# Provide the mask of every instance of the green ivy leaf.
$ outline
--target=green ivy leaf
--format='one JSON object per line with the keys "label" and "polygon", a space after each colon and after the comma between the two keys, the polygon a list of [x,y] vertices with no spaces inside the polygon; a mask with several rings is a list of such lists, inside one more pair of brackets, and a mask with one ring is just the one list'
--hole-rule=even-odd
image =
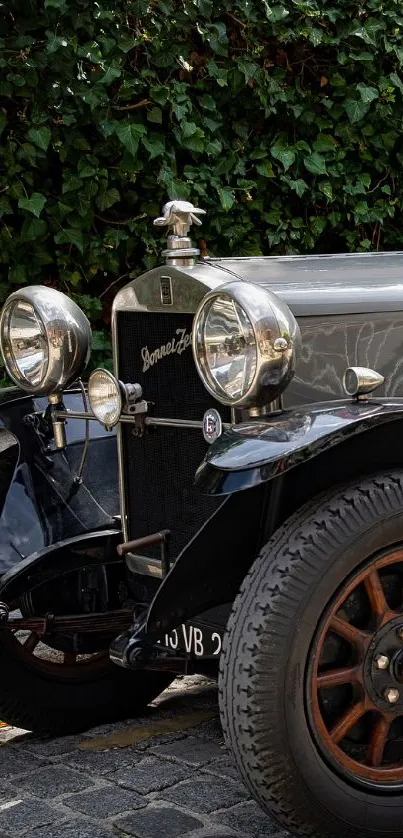
{"label": "green ivy leaf", "polygon": [[68,40],[64,37],[58,36],[54,33],[48,31],[46,33],[48,40],[46,47],[46,53],[53,53],[57,52],[60,48],[66,48],[68,45]]}
{"label": "green ivy leaf", "polygon": [[47,232],[47,228],[46,222],[41,219],[27,217],[24,221],[19,238],[22,243],[36,241]]}
{"label": "green ivy leaf", "polygon": [[285,171],[287,171],[295,161],[295,152],[290,148],[286,146],[279,145],[275,145],[271,147],[271,155],[280,162],[281,162],[283,166]]}
{"label": "green ivy leaf", "polygon": [[8,199],[5,194],[0,194],[0,217],[7,214],[12,214],[13,212],[10,201]]}
{"label": "green ivy leaf", "polygon": [[325,159],[318,153],[314,152],[310,156],[305,158],[304,161],[305,168],[312,174],[317,175],[326,174],[327,172]]}
{"label": "green ivy leaf", "polygon": [[201,96],[199,100],[198,99],[198,104],[203,108],[210,111],[216,111],[217,107],[216,103],[214,99],[211,95],[207,94],[208,95]]}
{"label": "green ivy leaf", "polygon": [[270,161],[266,160],[256,165],[256,169],[258,173],[264,177],[270,178],[275,177],[275,173],[273,169],[272,165]]}
{"label": "green ivy leaf", "polygon": [[359,92],[362,102],[366,104],[371,102],[379,98],[379,91],[374,87],[365,85],[364,83],[357,84],[357,89]]}
{"label": "green ivy leaf", "polygon": [[310,216],[309,221],[310,227],[312,232],[316,238],[319,238],[323,232],[327,224],[327,219],[323,217],[317,216]]}
{"label": "green ivy leaf", "polygon": [[150,122],[158,124],[162,124],[162,112],[161,108],[157,107],[152,107],[147,113],[147,120]]}
{"label": "green ivy leaf", "polygon": [[30,198],[21,197],[18,201],[18,207],[27,211],[33,214],[38,219],[47,201],[47,198],[43,194],[39,193],[33,193]]}
{"label": "green ivy leaf", "polygon": [[119,191],[115,188],[110,188],[98,194],[96,198],[96,204],[98,208],[102,211],[107,209],[120,200],[120,195]]}
{"label": "green ivy leaf", "polygon": [[69,227],[64,230],[55,236],[55,242],[58,244],[70,245],[75,245],[82,255],[84,250],[83,235],[83,231],[78,228]]}
{"label": "green ivy leaf", "polygon": [[233,206],[235,202],[234,191],[229,187],[223,187],[225,188],[218,187],[217,190],[222,208],[226,211],[229,211]]}
{"label": "green ivy leaf", "polygon": [[330,181],[321,181],[319,184],[319,188],[322,193],[330,200],[334,199],[333,198],[333,190],[332,185]]}
{"label": "green ivy leaf", "polygon": [[369,105],[361,100],[358,100],[349,98],[345,100],[343,107],[347,114],[351,123],[353,124],[358,122],[362,120],[367,113],[369,109]]}
{"label": "green ivy leaf", "polygon": [[9,282],[12,284],[16,284],[21,286],[27,283],[27,275],[26,268],[22,265],[15,265],[9,269],[8,276]]}
{"label": "green ivy leaf", "polygon": [[329,151],[334,152],[337,147],[337,143],[335,139],[331,136],[326,134],[319,134],[314,143],[313,146],[314,151],[319,152],[323,152],[325,153]]}
{"label": "green ivy leaf", "polygon": [[146,129],[144,125],[133,123],[116,123],[115,132],[118,138],[128,152],[134,157],[136,157],[140,138],[146,133]]}
{"label": "green ivy leaf", "polygon": [[7,118],[5,114],[1,110],[0,113],[0,137],[7,124]]}
{"label": "green ivy leaf", "polygon": [[182,141],[182,145],[186,148],[192,151],[197,152],[202,152],[205,147],[204,133],[199,127],[192,135],[187,137],[183,135]]}
{"label": "green ivy leaf", "polygon": [[57,9],[62,12],[66,12],[67,11],[66,0],[45,0],[44,6],[46,10],[48,8],[53,8]]}
{"label": "green ivy leaf", "polygon": [[44,151],[47,151],[51,138],[51,130],[46,126],[38,128],[30,128],[28,132],[28,138],[38,147]]}
{"label": "green ivy leaf", "polygon": [[291,13],[282,5],[269,5],[268,0],[263,0],[263,6],[265,10],[266,16],[270,22],[275,22],[280,21],[287,17]]}
{"label": "green ivy leaf", "polygon": [[394,72],[390,74],[390,79],[393,85],[396,87],[403,93],[403,84],[398,74]]}
{"label": "green ivy leaf", "polygon": [[120,68],[110,66],[106,71],[104,75],[100,78],[99,83],[107,86],[121,76],[121,72]]}
{"label": "green ivy leaf", "polygon": [[293,191],[295,191],[298,196],[299,197],[303,197],[302,196],[306,191],[308,188],[308,184],[302,179],[295,179],[297,180],[293,180],[289,181],[289,185]]}
{"label": "green ivy leaf", "polygon": [[142,137],[142,143],[148,152],[150,160],[155,158],[164,154],[165,150],[165,145],[163,141],[159,135],[151,135]]}

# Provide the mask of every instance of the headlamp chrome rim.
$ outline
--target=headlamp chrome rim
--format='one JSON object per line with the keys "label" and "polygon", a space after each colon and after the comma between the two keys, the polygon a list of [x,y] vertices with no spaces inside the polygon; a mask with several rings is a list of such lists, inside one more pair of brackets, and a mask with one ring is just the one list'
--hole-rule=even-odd
{"label": "headlamp chrome rim", "polygon": [[[197,371],[207,391],[218,401],[226,406],[243,408],[264,406],[275,400],[285,389],[293,377],[301,342],[299,326],[287,304],[272,292],[261,286],[239,280],[233,280],[206,294],[200,303],[194,318],[192,334],[192,343],[193,355]],[[226,298],[232,301],[241,308],[253,331],[256,350],[256,365],[254,373],[245,390],[235,398],[230,397],[217,382],[212,373],[206,357],[204,330],[211,310],[215,301]]]}
{"label": "headlamp chrome rim", "polygon": [[[96,368],[90,375],[88,381],[88,397],[91,409],[95,417],[104,427],[111,428],[115,427],[119,423],[123,409],[123,395],[120,383],[116,377],[108,370],[104,368]],[[115,390],[117,401],[117,407],[112,421],[105,422],[97,413],[94,408],[93,401],[91,397],[91,391],[96,377],[101,375],[108,380]]]}
{"label": "headlamp chrome rim", "polygon": [[[1,317],[0,324],[0,336],[2,352],[7,371],[12,381],[21,387],[28,388],[32,388],[36,393],[38,384],[29,379],[20,366],[15,356],[11,334],[13,319],[17,310],[25,303],[26,309],[31,308],[31,315],[38,325],[42,337],[46,337],[46,331],[42,319],[30,301],[19,298],[10,301],[6,301]],[[46,342],[46,351],[44,350],[44,369],[43,374],[40,380],[45,379],[49,366],[49,355],[48,346]]]}
{"label": "headlamp chrome rim", "polygon": [[[63,391],[86,366],[90,356],[92,336],[89,321],[76,303],[68,297],[55,289],[44,286],[29,286],[11,294],[7,299],[3,307],[0,319],[0,346],[6,370],[10,378],[21,390],[34,395],[47,395]],[[46,345],[45,360],[41,377],[34,381],[30,381],[16,357],[15,336],[12,335],[12,319],[19,305],[32,309],[33,316],[37,322]],[[26,333],[21,339],[21,354],[24,347],[24,341],[29,344],[29,337]],[[25,355],[21,355],[21,363],[29,354],[29,350]]]}

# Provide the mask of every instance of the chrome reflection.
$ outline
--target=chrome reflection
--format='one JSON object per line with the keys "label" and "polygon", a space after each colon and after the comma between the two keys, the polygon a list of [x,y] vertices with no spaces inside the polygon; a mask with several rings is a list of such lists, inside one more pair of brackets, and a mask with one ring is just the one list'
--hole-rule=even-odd
{"label": "chrome reflection", "polygon": [[283,301],[265,288],[237,281],[233,281],[207,294],[199,306],[194,319],[192,346],[197,370],[207,390],[221,403],[235,407],[257,407],[271,403],[280,396],[293,377],[301,343],[299,327],[291,311]]}
{"label": "chrome reflection", "polygon": [[22,377],[30,384],[37,387],[46,373],[49,357],[48,348],[45,331],[31,303],[20,299],[10,307],[7,313],[7,326],[10,338],[10,350]]}
{"label": "chrome reflection", "polygon": [[252,326],[246,314],[234,300],[226,297],[217,297],[211,304],[206,316],[203,334],[205,361],[209,367],[213,378],[224,397],[228,396],[232,399],[240,398],[250,387],[256,371],[257,357],[256,341]]}
{"label": "chrome reflection", "polygon": [[31,286],[15,292],[9,296],[4,305],[0,321],[0,335],[1,349],[7,371],[14,383],[27,392],[37,395],[47,395],[58,392],[73,381],[75,376],[86,366],[90,356],[92,334],[89,321],[73,300],[55,289],[41,286]]}

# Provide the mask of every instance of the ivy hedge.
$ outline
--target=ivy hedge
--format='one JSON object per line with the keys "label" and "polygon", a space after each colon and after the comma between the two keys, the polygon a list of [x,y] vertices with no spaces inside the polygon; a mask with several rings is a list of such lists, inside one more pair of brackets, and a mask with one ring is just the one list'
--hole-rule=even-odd
{"label": "ivy hedge", "polygon": [[74,296],[95,324],[95,362],[109,352],[108,324],[111,299],[121,284],[159,261],[162,243],[151,222],[167,198],[188,197],[209,211],[203,226],[202,252],[242,255],[402,248],[403,152],[403,8],[400,0],[290,0],[286,4],[264,0],[12,0],[4,0],[0,24],[0,304],[15,287],[44,281]]}

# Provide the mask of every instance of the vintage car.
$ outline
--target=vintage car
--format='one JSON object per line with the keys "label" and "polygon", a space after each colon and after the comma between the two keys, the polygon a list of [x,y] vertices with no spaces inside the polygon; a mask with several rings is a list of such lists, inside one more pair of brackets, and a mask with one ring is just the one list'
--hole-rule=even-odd
{"label": "vintage car", "polygon": [[0,326],[3,361],[16,388],[1,391],[0,412],[0,672],[0,718],[26,728],[50,732],[78,730],[103,720],[134,715],[167,686],[177,673],[219,671],[220,708],[225,737],[247,787],[263,808],[296,835],[391,837],[402,833],[403,810],[403,253],[247,258],[201,259],[189,236],[191,224],[200,224],[203,211],[184,201],[170,201],[155,223],[170,228],[164,265],[132,280],[114,299],[112,324],[114,373],[96,368],[85,387],[80,378],[90,354],[91,333],[88,321],[73,301],[52,288],[33,286],[12,293],[3,307]]}

